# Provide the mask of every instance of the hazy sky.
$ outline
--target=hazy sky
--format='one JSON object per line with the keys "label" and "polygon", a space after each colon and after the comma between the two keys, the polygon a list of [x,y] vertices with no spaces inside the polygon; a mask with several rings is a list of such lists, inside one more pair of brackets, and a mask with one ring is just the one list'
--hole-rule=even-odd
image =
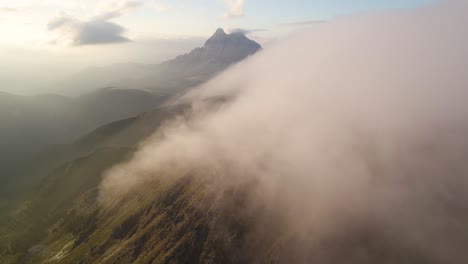
{"label": "hazy sky", "polygon": [[36,84],[50,82],[89,66],[99,66],[127,62],[156,63],[187,51],[196,46],[202,45],[203,41],[219,27],[223,27],[228,31],[238,29],[246,31],[250,37],[264,45],[292,31],[328,20],[336,16],[378,9],[397,8],[408,8],[427,3],[432,0],[357,0],[353,1],[335,0],[295,0],[281,1],[259,0],[97,0],[0,0],[0,84],[3,90],[20,93],[31,90]]}

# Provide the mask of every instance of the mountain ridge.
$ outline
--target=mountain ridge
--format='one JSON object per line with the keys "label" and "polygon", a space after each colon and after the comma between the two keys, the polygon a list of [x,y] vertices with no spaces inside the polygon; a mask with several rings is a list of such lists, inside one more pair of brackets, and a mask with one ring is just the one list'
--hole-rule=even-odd
{"label": "mountain ridge", "polygon": [[[420,252],[407,250],[404,245],[392,244],[387,237],[375,232],[376,226],[366,222],[362,225],[351,225],[337,231],[321,243],[314,243],[314,230],[305,232],[299,228],[289,226],[284,215],[280,214],[281,203],[277,203],[278,210],[252,202],[259,198],[261,189],[257,180],[233,182],[228,180],[232,175],[213,170],[200,168],[183,175],[168,171],[153,181],[148,181],[137,190],[103,207],[99,200],[99,188],[103,173],[110,167],[129,158],[134,152],[139,140],[143,140],[163,125],[165,121],[176,116],[187,114],[188,106],[173,104],[131,119],[106,125],[83,137],[57,156],[70,155],[68,160],[56,164],[41,184],[40,188],[14,212],[6,230],[0,229],[0,262],[9,264],[67,263],[143,263],[201,263],[205,264],[226,263],[238,264],[243,263],[374,263],[384,254],[388,253],[386,263],[431,263]],[[323,262],[324,255],[336,256]]]}
{"label": "mountain ridge", "polygon": [[255,53],[261,49],[260,45],[254,41],[247,38],[244,34],[236,33],[226,34],[222,28],[219,28],[205,43],[203,47],[194,48],[191,52],[176,57],[176,58],[161,63],[161,64],[184,63],[191,63],[192,60],[203,58],[209,61],[217,63],[225,63],[230,64],[233,62],[239,61]]}
{"label": "mountain ridge", "polygon": [[[97,89],[92,87],[86,92],[75,97],[53,94],[42,94],[29,96],[23,95],[17,95],[0,91],[0,120],[3,126],[0,132],[0,196],[5,202],[0,203],[0,217],[2,211],[7,210],[16,202],[12,200],[20,189],[29,190],[34,184],[23,185],[25,182],[36,183],[36,179],[29,179],[24,170],[24,164],[29,164],[49,148],[76,140],[82,135],[111,122],[133,117],[156,108],[164,101],[171,97],[181,93],[192,86],[208,80],[220,71],[239,60],[239,58],[231,59],[227,65],[225,60],[220,63],[215,63],[206,57],[199,57],[190,64],[185,61],[157,68],[150,65],[143,67],[127,64],[131,67],[143,68],[149,75],[141,78],[145,84],[152,83],[152,89],[137,83],[129,89],[126,85],[107,85]],[[122,78],[123,74],[110,72],[109,76]],[[253,50],[242,55],[242,57],[250,56]],[[221,34],[228,35],[218,30],[213,36]],[[137,80],[141,76],[134,76]]]}
{"label": "mountain ridge", "polygon": [[219,28],[205,43],[203,47],[197,47],[188,52],[157,64],[124,63],[101,67],[94,67],[85,69],[54,85],[53,90],[59,93],[69,94],[75,96],[81,94],[76,91],[81,91],[86,87],[85,92],[91,92],[104,87],[117,87],[125,89],[136,89],[152,91],[158,93],[164,90],[170,89],[187,88],[191,86],[197,85],[210,78],[231,65],[236,63],[252,55],[262,49],[261,45],[256,42],[251,40],[241,33],[234,33],[226,34],[223,29]]}

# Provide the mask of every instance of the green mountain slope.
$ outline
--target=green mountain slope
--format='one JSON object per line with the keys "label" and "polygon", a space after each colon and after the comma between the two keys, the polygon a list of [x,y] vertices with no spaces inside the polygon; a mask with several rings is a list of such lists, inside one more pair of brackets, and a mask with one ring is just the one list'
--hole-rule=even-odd
{"label": "green mountain slope", "polygon": [[0,234],[0,260],[4,263],[210,263],[374,263],[431,263],[420,253],[397,244],[367,221],[335,231],[318,245],[314,238],[314,230],[304,231],[297,227],[288,226],[286,216],[275,208],[252,202],[260,199],[261,193],[257,180],[236,182],[222,180],[233,175],[220,175],[218,171],[203,169],[193,170],[189,174],[179,175],[170,170],[140,186],[138,190],[105,205],[100,203],[98,189],[103,172],[113,165],[130,157],[139,142],[156,130],[167,120],[185,112],[187,106],[166,106],[133,118],[106,125],[83,137],[74,143],[48,154],[50,173],[42,177],[40,187],[12,213],[8,223],[2,226]]}
{"label": "green mountain slope", "polygon": [[53,95],[31,96],[20,96],[0,93],[0,122],[3,126],[0,130],[0,225],[5,215],[5,212],[15,206],[19,198],[36,187],[39,179],[37,176],[50,171],[50,164],[70,160],[67,155],[58,155],[67,148],[67,144],[80,136],[104,124],[125,118],[129,118],[156,107],[166,97],[162,95],[158,96],[144,91],[128,90],[104,89],[95,93],[76,98],[69,98]]}
{"label": "green mountain slope", "polygon": [[23,96],[0,93],[0,122],[2,126],[0,133],[0,180],[3,186],[11,179],[24,162],[33,157],[50,145],[67,143],[92,130],[107,123],[131,117],[155,107],[164,98],[148,92],[132,90],[103,89],[97,92],[76,98],[70,98],[53,95],[29,96]]}
{"label": "green mountain slope", "polygon": [[22,196],[25,200],[10,216],[10,221],[2,220],[0,240],[0,248],[7,248],[15,252],[22,252],[29,247],[31,242],[40,240],[49,226],[59,220],[73,201],[89,191],[96,190],[104,170],[128,157],[132,154],[136,147],[138,142],[148,136],[165,120],[181,111],[180,106],[170,108],[160,108],[133,118],[123,120],[104,126],[81,138],[72,144],[59,146],[44,153],[28,165],[24,173],[27,174],[28,180],[40,183],[37,190],[27,192]]}

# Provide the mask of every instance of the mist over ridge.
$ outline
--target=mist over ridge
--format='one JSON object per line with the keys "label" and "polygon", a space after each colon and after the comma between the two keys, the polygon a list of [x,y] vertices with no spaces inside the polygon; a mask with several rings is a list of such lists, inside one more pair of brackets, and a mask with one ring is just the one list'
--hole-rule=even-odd
{"label": "mist over ridge", "polygon": [[[468,2],[464,0],[419,0],[307,1],[301,0],[260,2],[251,0],[209,1],[80,0],[68,1],[6,0],[0,4],[0,18],[6,44],[0,42],[0,54],[9,66],[0,77],[10,92],[0,92],[0,263],[5,264],[94,264],[345,264],[468,264],[468,162]],[[110,67],[90,67],[54,85],[44,83],[50,77],[58,78],[78,65],[103,65],[114,62]],[[42,48],[32,44],[42,31],[54,40]],[[27,95],[41,87],[59,94]],[[208,40],[189,36],[212,34]],[[154,64],[163,57],[173,59]],[[117,64],[127,59],[136,63]]]}
{"label": "mist over ridge", "polygon": [[[247,201],[285,218],[287,225],[305,234],[314,234],[298,253],[305,261],[331,236],[346,244],[348,234],[372,233],[371,238],[399,252],[410,252],[421,256],[421,263],[462,263],[467,260],[464,254],[468,231],[465,225],[467,218],[465,208],[468,166],[466,160],[468,141],[465,137],[468,126],[468,111],[465,106],[468,99],[468,78],[466,71],[468,56],[468,31],[462,25],[467,24],[468,4],[463,1],[446,1],[411,10],[400,10],[343,17],[290,37],[239,64],[174,103],[190,103],[194,109],[189,116],[177,118],[145,142],[130,161],[116,166],[106,173],[100,188],[100,199],[104,207],[159,177],[181,177],[188,174],[201,177],[205,174],[215,174],[220,190],[232,182],[256,181],[254,199]],[[357,249],[348,254],[350,263],[398,262],[398,255],[385,257],[367,251],[361,254]],[[213,111],[207,104],[215,97],[229,97],[228,102]],[[331,250],[313,260],[329,263],[340,252]]]}

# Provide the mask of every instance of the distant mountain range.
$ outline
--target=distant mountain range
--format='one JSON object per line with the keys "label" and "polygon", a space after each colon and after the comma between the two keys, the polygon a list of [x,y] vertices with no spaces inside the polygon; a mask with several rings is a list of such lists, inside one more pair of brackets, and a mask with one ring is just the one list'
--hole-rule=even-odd
{"label": "distant mountain range", "polygon": [[124,89],[141,89],[159,93],[165,90],[182,89],[199,84],[231,65],[244,59],[260,50],[261,46],[240,33],[235,33],[227,34],[220,28],[206,42],[203,47],[199,47],[186,54],[181,55],[171,60],[166,61],[159,64],[136,64],[132,63],[124,64],[118,64],[106,67],[96,67],[88,68],[54,85],[53,89],[59,93],[75,95],[87,91],[91,91],[105,87],[116,87]]}

